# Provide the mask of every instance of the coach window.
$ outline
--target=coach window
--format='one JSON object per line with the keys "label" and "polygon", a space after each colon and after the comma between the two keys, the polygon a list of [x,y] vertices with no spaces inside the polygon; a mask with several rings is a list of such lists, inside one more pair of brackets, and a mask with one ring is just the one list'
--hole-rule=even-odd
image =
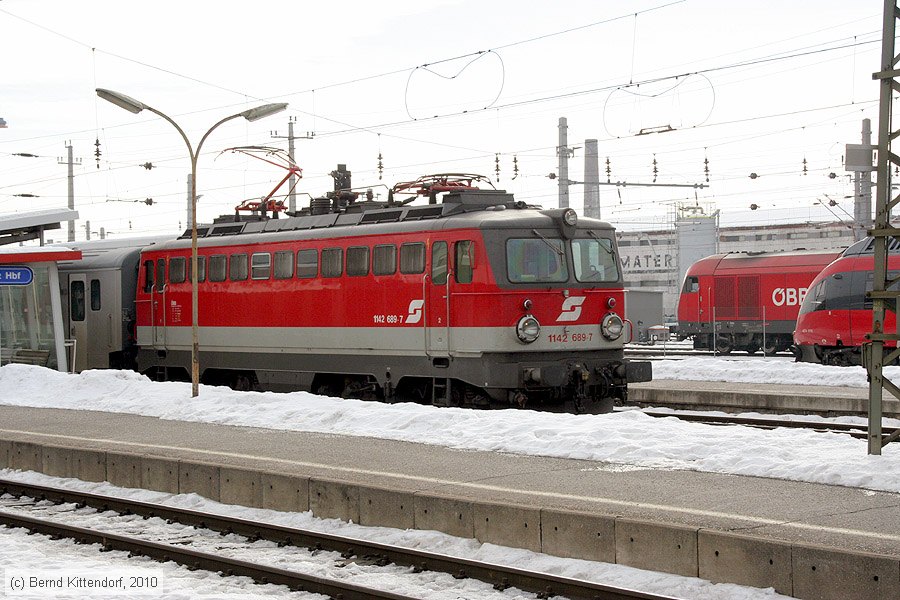
{"label": "coach window", "polygon": [[432,244],[432,270],[431,274],[432,282],[436,285],[446,285],[448,269],[447,262],[448,251],[447,242],[439,241]]}
{"label": "coach window", "polygon": [[150,293],[153,287],[154,283],[154,263],[152,260],[148,260],[144,262],[145,281],[143,289],[144,293]]}
{"label": "coach window", "polygon": [[368,274],[369,270],[369,247],[358,247],[354,246],[347,249],[346,267],[348,276],[364,276]]}
{"label": "coach window", "polygon": [[170,259],[169,268],[169,279],[170,283],[183,283],[186,279],[186,259],[183,257],[175,257]]}
{"label": "coach window", "polygon": [[264,280],[269,279],[271,271],[271,255],[268,253],[254,253],[251,258],[251,277],[255,280]]}
{"label": "coach window", "polygon": [[274,275],[275,279],[289,279],[293,277],[293,251],[277,251],[274,256]]}
{"label": "coach window", "polygon": [[343,250],[340,248],[327,248],[322,250],[322,277],[329,278],[341,276],[343,267]]}
{"label": "coach window", "polygon": [[99,311],[101,308],[101,285],[99,279],[92,279],[90,286],[90,302],[92,311]]}
{"label": "coach window", "polygon": [[471,283],[473,276],[474,252],[474,243],[468,240],[456,242],[455,247],[455,271],[454,275],[456,283]]}
{"label": "coach window", "polygon": [[391,275],[395,273],[397,265],[396,246],[392,244],[387,245],[376,245],[373,249],[373,275]]}
{"label": "coach window", "polygon": [[568,274],[563,243],[561,239],[550,239],[543,236],[535,239],[509,239],[506,244],[507,256],[507,275],[510,282],[517,283],[537,283],[564,282],[568,280]]}
{"label": "coach window", "polygon": [[242,254],[231,254],[229,261],[229,279],[233,281],[242,281],[248,279],[248,259],[247,254],[240,253]]}
{"label": "coach window", "polygon": [[225,255],[212,255],[209,259],[209,271],[208,278],[210,282],[220,282],[225,281],[227,270],[227,259]]}
{"label": "coach window", "polygon": [[400,252],[400,272],[403,274],[412,274],[423,273],[425,269],[425,244],[420,242],[418,243],[405,243],[401,245]]}
{"label": "coach window", "polygon": [[318,273],[318,251],[315,249],[305,249],[297,251],[297,278],[315,278]]}
{"label": "coach window", "polygon": [[164,258],[158,258],[156,264],[156,290],[161,293],[164,289],[166,280],[165,279],[165,270],[166,262]]}
{"label": "coach window", "polygon": [[70,307],[71,319],[74,321],[85,321],[85,285],[83,281],[76,280],[71,282]]}

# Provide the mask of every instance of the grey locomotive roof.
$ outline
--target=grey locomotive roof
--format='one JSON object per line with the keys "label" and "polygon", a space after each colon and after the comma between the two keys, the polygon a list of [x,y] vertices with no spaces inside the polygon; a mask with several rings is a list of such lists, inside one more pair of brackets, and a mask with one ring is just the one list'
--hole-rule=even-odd
{"label": "grey locomotive roof", "polygon": [[[448,194],[442,204],[410,205],[383,207],[347,212],[254,221],[219,222],[209,225],[198,226],[198,245],[202,247],[252,244],[299,239],[319,239],[433,231],[467,228],[484,229],[537,229],[557,228],[553,213],[558,209],[545,210],[513,201],[511,195],[501,191],[487,191],[480,194]],[[611,224],[594,219],[579,218],[577,229],[612,230]],[[186,232],[180,238],[159,244],[158,249],[190,247],[190,232]]]}

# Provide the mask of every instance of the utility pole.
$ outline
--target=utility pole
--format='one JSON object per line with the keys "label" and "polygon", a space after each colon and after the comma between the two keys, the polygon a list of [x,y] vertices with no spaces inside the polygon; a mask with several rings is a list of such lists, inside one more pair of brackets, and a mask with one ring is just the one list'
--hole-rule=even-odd
{"label": "utility pole", "polygon": [[91,237],[91,233],[90,222],[91,221],[87,220],[85,221],[86,239],[88,241],[90,241]]}
{"label": "utility pole", "polygon": [[856,241],[863,239],[873,224],[872,213],[872,193],[873,151],[877,148],[871,144],[871,121],[867,118],[862,121],[862,144],[847,144],[845,152],[845,170],[854,172],[854,237]]}
{"label": "utility pole", "polygon": [[[891,151],[892,141],[900,132],[892,130],[892,116],[894,112],[893,92],[900,84],[895,47],[896,26],[900,11],[896,0],[884,0],[882,40],[882,50],[879,71],[872,76],[879,84],[879,120],[877,164],[877,181],[874,224],[870,233],[874,240],[874,259],[872,291],[866,294],[873,302],[872,333],[865,336],[869,343],[864,343],[862,361],[869,379],[868,426],[868,455],[882,455],[882,447],[900,438],[900,430],[885,436],[882,427],[883,411],[882,400],[885,389],[896,398],[900,398],[900,388],[884,376],[883,366],[892,363],[900,357],[900,347],[893,347],[900,339],[900,318],[894,331],[885,330],[885,318],[888,310],[895,311],[900,292],[888,289],[894,282],[888,271],[888,259],[890,246],[900,234],[900,230],[891,224],[891,211],[900,201],[900,196],[892,197],[891,184],[891,167],[900,165],[900,158]],[[891,342],[886,348],[885,342]]]}
{"label": "utility pole", "polygon": [[559,130],[559,145],[557,146],[558,166],[558,186],[559,208],[569,208],[569,194],[568,159],[574,156],[574,148],[569,148],[567,140],[567,121],[566,117],[560,117],[558,126]]}
{"label": "utility pole", "polygon": [[585,217],[600,219],[601,215],[599,193],[599,170],[598,143],[596,139],[587,139],[585,142],[585,151],[584,174],[585,181],[584,190],[584,204],[583,213]]}
{"label": "utility pole", "polygon": [[187,222],[192,224],[193,220],[194,203],[192,200],[191,196],[193,188],[193,183],[192,174],[188,172],[187,179]]}
{"label": "utility pole", "polygon": [[[70,140],[65,147],[67,148],[67,159],[58,158],[58,164],[68,164],[68,208],[74,212],[75,207],[74,186],[74,164],[81,164],[81,159],[73,160],[73,148]],[[75,221],[71,219],[68,223],[68,228],[67,241],[71,242],[75,241]]]}
{"label": "utility pole", "polygon": [[[294,124],[296,121],[296,117],[290,117],[288,124],[288,134],[286,138],[288,141],[288,158],[291,167],[296,167],[294,139],[314,139],[314,132],[307,132],[305,136],[298,138],[294,136]],[[295,188],[297,179],[295,174],[292,170],[288,179],[289,191],[289,203],[288,212],[292,213],[296,212],[296,192]],[[277,131],[271,131],[271,137],[275,139],[285,139],[285,136],[279,136]]]}

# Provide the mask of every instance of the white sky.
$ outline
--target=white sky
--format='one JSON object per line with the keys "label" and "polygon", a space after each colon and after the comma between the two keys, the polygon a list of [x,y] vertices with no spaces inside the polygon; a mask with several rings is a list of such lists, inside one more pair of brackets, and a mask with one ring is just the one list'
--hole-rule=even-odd
{"label": "white sky", "polygon": [[[835,219],[814,203],[826,195],[840,201],[837,216],[852,214],[852,187],[842,167],[844,144],[860,142],[861,119],[870,117],[877,132],[877,85],[870,77],[879,65],[882,2],[831,0],[763,1],[739,5],[711,0],[572,1],[555,3],[505,0],[487,3],[465,0],[316,3],[261,0],[233,11],[220,3],[161,0],[148,7],[104,0],[84,4],[53,0],[0,2],[0,54],[3,58],[0,111],[9,128],[0,129],[0,212],[66,206],[65,143],[70,140],[81,163],[76,169],[76,206],[84,219],[118,236],[172,232],[185,225],[187,149],[173,127],[152,113],[133,115],[96,97],[93,88],[104,87],[125,93],[175,118],[195,145],[210,126],[223,117],[266,102],[290,102],[289,111],[255,123],[231,121],[215,131],[203,147],[198,176],[201,221],[229,212],[242,200],[264,196],[285,173],[271,166],[220,150],[239,145],[287,146],[269,132],[286,135],[288,118],[296,118],[295,134],[316,133],[315,139],[297,140],[296,158],[305,175],[297,190],[317,195],[331,188],[328,172],[344,162],[353,173],[355,186],[390,184],[434,172],[473,172],[495,177],[495,153],[500,153],[499,187],[514,191],[519,199],[555,207],[557,184],[545,176],[556,171],[557,118],[568,117],[570,146],[583,146],[585,138],[598,138],[602,181],[608,155],[614,181],[651,182],[654,154],[660,183],[705,183],[704,158],[709,158],[709,188],[697,191],[697,200],[723,210],[723,223],[759,224]],[[656,228],[667,220],[675,201],[695,201],[694,190],[675,188],[601,188],[602,216],[622,228]],[[583,180],[583,150],[570,163],[570,179]],[[677,131],[636,137],[638,130],[671,125]],[[581,208],[582,189],[571,187],[572,207]],[[383,154],[383,180],[376,171],[378,152]],[[102,154],[98,168],[93,152],[98,137]],[[658,81],[624,89],[626,83]],[[514,156],[520,172],[512,181]],[[13,156],[25,151],[40,158]],[[803,53],[804,57],[768,60]]]}

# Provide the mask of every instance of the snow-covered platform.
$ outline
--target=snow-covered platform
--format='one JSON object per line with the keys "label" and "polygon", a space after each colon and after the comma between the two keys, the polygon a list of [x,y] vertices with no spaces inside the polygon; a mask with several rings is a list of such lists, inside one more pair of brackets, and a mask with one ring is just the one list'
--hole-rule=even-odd
{"label": "snow-covered platform", "polygon": [[[170,420],[131,414],[0,405],[0,466],[171,492],[193,492],[222,502],[298,511],[372,525],[435,530],[497,544],[723,581],[766,587],[801,598],[900,598],[900,496],[896,493],[803,482],[658,467],[645,467],[602,461],[459,449],[387,439]],[[532,431],[535,444],[540,444],[540,429]]]}

